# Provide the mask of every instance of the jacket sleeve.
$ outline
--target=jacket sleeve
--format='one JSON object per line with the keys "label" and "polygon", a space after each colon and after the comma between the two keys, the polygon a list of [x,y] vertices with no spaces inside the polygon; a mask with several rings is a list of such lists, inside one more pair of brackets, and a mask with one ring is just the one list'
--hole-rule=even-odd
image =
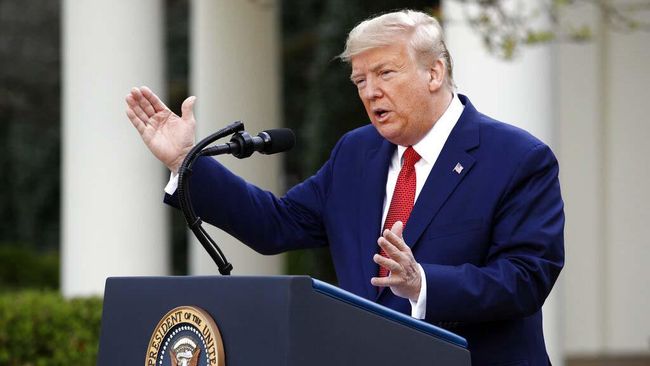
{"label": "jacket sleeve", "polygon": [[531,315],[540,309],[555,282],[564,263],[563,231],[564,227],[563,202],[560,193],[557,161],[548,147],[540,143],[524,154],[499,202],[492,226],[490,245],[483,265],[465,264],[453,266],[422,263],[427,283],[427,301],[426,320],[433,323],[442,322],[475,322],[511,319]]}
{"label": "jacket sleeve", "polygon": [[[336,157],[343,138],[333,150],[330,158],[315,175],[288,191],[285,196],[278,198],[273,194],[247,182],[231,172],[213,158],[201,157],[195,162],[189,182],[191,199],[196,213],[204,221],[225,231],[261,254],[275,254],[294,249],[324,246],[328,244],[326,233],[323,222],[323,210],[330,186],[332,162]],[[172,195],[165,195],[165,202],[179,208],[177,192]]]}

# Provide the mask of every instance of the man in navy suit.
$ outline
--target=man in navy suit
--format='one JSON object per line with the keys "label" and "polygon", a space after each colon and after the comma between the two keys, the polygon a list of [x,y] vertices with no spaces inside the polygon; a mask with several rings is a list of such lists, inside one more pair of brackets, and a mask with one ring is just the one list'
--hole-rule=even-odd
{"label": "man in navy suit", "polygon": [[[474,365],[548,365],[543,337],[541,308],[563,266],[563,207],[558,178],[558,164],[548,146],[526,132],[478,113],[467,97],[454,93],[451,62],[438,21],[424,13],[401,11],[366,20],[352,30],[341,58],[352,65],[351,77],[372,123],[348,133],[339,140],[326,163],[317,173],[279,198],[242,180],[211,158],[199,158],[193,169],[192,188],[195,210],[204,220],[228,232],[262,254],[274,254],[293,249],[322,246],[330,248],[340,286],[353,293],[460,334],[468,340]],[[175,174],[194,141],[193,96],[183,102],[182,117],[175,115],[147,88],[134,88],[127,97],[127,114],[149,148]],[[167,188],[166,202],[175,204],[174,177]]]}

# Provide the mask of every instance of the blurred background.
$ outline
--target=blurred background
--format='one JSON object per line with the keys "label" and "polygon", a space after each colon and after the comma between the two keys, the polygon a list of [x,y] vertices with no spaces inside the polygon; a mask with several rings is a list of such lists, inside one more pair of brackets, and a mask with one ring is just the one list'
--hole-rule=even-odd
{"label": "blurred background", "polygon": [[[0,365],[94,364],[101,316],[101,298],[105,279],[110,276],[217,274],[216,266],[187,232],[181,214],[161,203],[169,172],[151,155],[126,117],[124,98],[132,86],[148,85],[177,113],[187,95],[197,95],[198,140],[235,120],[242,120],[250,132],[284,126],[296,130],[297,146],[284,156],[255,156],[243,162],[226,156],[219,160],[245,178],[279,195],[314,173],[328,157],[331,148],[343,133],[368,122],[349,77],[349,67],[334,58],[342,51],[348,30],[365,18],[391,10],[413,7],[441,18],[452,57],[457,87],[483,113],[529,130],[551,146],[559,159],[566,214],[566,266],[545,306],[545,335],[552,361],[558,365],[650,365],[650,191],[650,121],[647,114],[650,79],[650,1],[596,0],[478,1],[436,0],[136,0],[0,0],[0,289]],[[308,250],[270,257],[260,256],[216,229],[209,229],[235,267],[233,274],[307,274],[336,284],[327,250]]]}

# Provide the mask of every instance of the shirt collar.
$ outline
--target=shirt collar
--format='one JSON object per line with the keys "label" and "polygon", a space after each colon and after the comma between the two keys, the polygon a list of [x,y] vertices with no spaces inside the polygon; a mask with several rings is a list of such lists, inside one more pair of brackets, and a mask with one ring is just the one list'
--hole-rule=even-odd
{"label": "shirt collar", "polygon": [[[414,150],[429,164],[433,164],[437,158],[441,149],[461,115],[465,107],[454,92],[451,102],[441,117],[435,122],[433,126],[421,140],[413,146]],[[401,165],[403,155],[407,147],[399,145],[397,147],[399,161]]]}

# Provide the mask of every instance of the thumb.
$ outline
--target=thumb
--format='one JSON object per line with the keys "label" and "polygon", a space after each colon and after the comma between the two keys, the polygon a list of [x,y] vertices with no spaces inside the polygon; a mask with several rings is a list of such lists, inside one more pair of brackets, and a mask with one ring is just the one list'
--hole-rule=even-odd
{"label": "thumb", "polygon": [[181,108],[182,116],[183,120],[194,119],[194,114],[193,109],[196,98],[195,96],[190,96],[183,102]]}
{"label": "thumb", "polygon": [[402,222],[400,221],[396,221],[393,225],[391,229],[392,232],[396,235],[401,238],[403,233],[404,226]]}

